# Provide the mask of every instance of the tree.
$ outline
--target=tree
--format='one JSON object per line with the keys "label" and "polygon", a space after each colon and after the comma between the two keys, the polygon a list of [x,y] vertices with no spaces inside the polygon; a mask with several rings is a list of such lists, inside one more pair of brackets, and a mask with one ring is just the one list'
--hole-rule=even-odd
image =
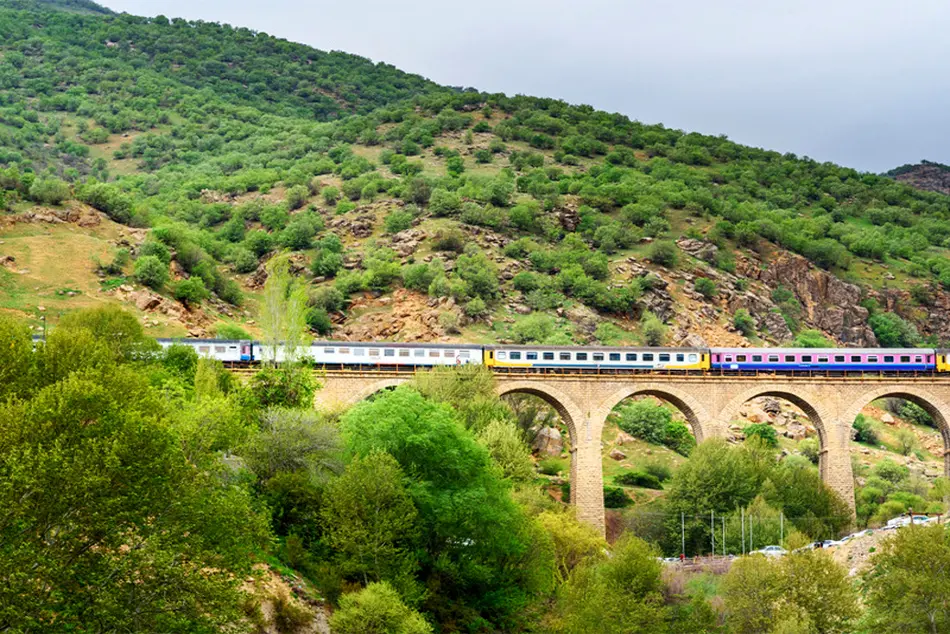
{"label": "tree", "polygon": [[737,634],[757,634],[770,631],[773,623],[776,619],[776,604],[782,594],[782,581],[780,571],[773,561],[765,557],[748,556],[740,558],[732,563],[728,572],[723,579],[721,590],[730,629]]}
{"label": "tree", "polygon": [[557,566],[557,580],[559,584],[565,583],[576,568],[588,560],[601,559],[606,552],[607,545],[604,539],[589,525],[579,522],[572,513],[564,512],[545,511],[538,515],[537,521],[552,538]]}
{"label": "tree", "polygon": [[340,602],[339,609],[335,611],[330,620],[331,631],[341,634],[430,634],[433,630],[421,615],[404,604],[399,595],[388,583],[371,583],[365,588],[357,592],[344,595]]}
{"label": "tree", "polygon": [[385,229],[387,233],[394,234],[408,229],[412,226],[413,214],[407,211],[402,211],[398,210],[390,213],[385,217],[384,222]]}
{"label": "tree", "polygon": [[29,190],[29,195],[32,200],[43,204],[54,205],[58,205],[71,196],[71,189],[69,185],[61,180],[50,178],[35,180]]}
{"label": "tree", "polygon": [[782,599],[795,605],[806,615],[814,631],[824,634],[848,634],[854,631],[853,625],[860,612],[855,591],[847,571],[833,559],[829,553],[819,550],[807,550],[792,553],[782,559],[780,566],[783,578]]}
{"label": "tree", "polygon": [[307,186],[303,185],[297,185],[288,189],[286,193],[286,203],[290,210],[296,210],[303,206],[304,204],[310,196],[310,192]]}
{"label": "tree", "polygon": [[317,481],[326,479],[329,475],[340,470],[340,443],[338,431],[314,411],[271,408],[264,413],[260,422],[261,432],[254,436],[238,451],[253,473],[261,480],[268,480],[282,473],[302,473]]}
{"label": "tree", "polygon": [[804,348],[831,348],[835,347],[834,342],[830,340],[817,330],[810,330],[806,329],[801,331],[794,339],[794,346]]}
{"label": "tree", "polygon": [[666,438],[666,431],[668,426],[672,421],[672,412],[667,408],[647,399],[622,404],[616,411],[617,417],[617,425],[624,431],[649,443],[662,444]]}
{"label": "tree", "polygon": [[308,299],[306,285],[300,280],[290,275],[288,258],[284,257],[275,257],[268,262],[268,275],[264,288],[264,295],[260,318],[261,327],[264,332],[267,349],[265,360],[274,363],[281,361],[295,362],[300,357],[307,328],[307,305]]}
{"label": "tree", "polygon": [[525,443],[520,432],[513,423],[499,418],[489,422],[478,435],[479,442],[488,449],[494,460],[502,470],[505,476],[515,481],[531,481],[535,476],[535,471],[530,449]]}
{"label": "tree", "polygon": [[734,313],[732,322],[734,327],[746,337],[752,337],[755,333],[755,320],[746,309],[740,308]]}
{"label": "tree", "polygon": [[479,618],[498,623],[512,617],[514,611],[548,579],[535,555],[533,526],[511,499],[508,482],[500,476],[487,450],[462,426],[449,406],[430,402],[412,388],[402,386],[353,407],[341,418],[341,430],[349,451],[356,456],[366,456],[376,451],[385,451],[394,457],[408,477],[407,488],[418,511],[418,526],[423,540],[420,547],[421,582],[428,587],[440,587],[439,595],[428,595],[422,605],[439,620],[463,618],[469,623]]}
{"label": "tree", "polygon": [[139,282],[154,289],[160,289],[168,280],[168,266],[157,257],[152,255],[146,255],[138,258],[135,263],[134,275]]}
{"label": "tree", "polygon": [[512,333],[516,342],[523,344],[530,343],[543,343],[554,335],[555,331],[555,322],[550,316],[538,313],[538,314],[529,315],[518,321],[512,328]]}
{"label": "tree", "polygon": [[920,340],[920,336],[915,326],[894,313],[886,312],[873,315],[869,318],[868,323],[875,335],[880,346],[894,348],[915,346]]}
{"label": "tree", "polygon": [[[74,371],[55,378],[53,383],[20,393],[24,400],[0,406],[0,473],[4,474],[0,495],[0,541],[5,555],[0,559],[0,629],[35,631],[215,631],[237,621],[241,599],[239,581],[251,572],[247,553],[263,547],[267,532],[263,519],[255,511],[245,489],[189,462],[168,420],[163,400],[136,366],[112,355],[110,340],[90,347],[89,330],[79,328],[44,351],[44,355],[70,353]],[[3,340],[0,349],[8,349],[13,341]]]}
{"label": "tree", "polygon": [[363,458],[356,457],[346,468],[342,475],[330,482],[327,486],[322,516],[326,526],[326,540],[335,551],[336,558],[344,575],[359,578],[364,584],[373,581],[389,581],[404,595],[417,600],[418,591],[413,589],[414,583],[413,576],[417,563],[412,554],[416,533],[416,509],[405,485],[405,477],[397,462],[386,453],[374,452]]}
{"label": "tree", "polygon": [[778,439],[775,429],[767,423],[754,424],[748,425],[742,430],[746,438],[758,437],[766,446],[774,449],[778,447]]}
{"label": "tree", "polygon": [[563,588],[557,607],[558,621],[555,631],[571,634],[656,634],[668,631],[670,615],[665,605],[662,592],[661,565],[657,560],[656,554],[647,543],[635,537],[625,537],[615,545],[610,558],[602,561],[590,558],[576,568]]}

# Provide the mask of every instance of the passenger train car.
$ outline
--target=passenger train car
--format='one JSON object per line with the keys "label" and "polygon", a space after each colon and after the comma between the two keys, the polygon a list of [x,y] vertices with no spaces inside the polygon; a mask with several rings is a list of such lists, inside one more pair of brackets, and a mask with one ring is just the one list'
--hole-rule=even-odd
{"label": "passenger train car", "polygon": [[[727,374],[756,372],[773,373],[832,372],[917,373],[950,372],[950,351],[929,348],[887,349],[719,348],[660,348],[577,346],[449,344],[422,344],[375,342],[343,342],[315,341],[300,352],[300,358],[317,366],[332,369],[383,368],[406,369],[425,367],[483,364],[501,372],[682,372],[705,371]],[[158,339],[159,344],[164,348],[177,344],[193,347],[199,355],[217,359],[230,364],[245,364],[286,360],[286,347],[274,348],[256,341],[197,339]]]}

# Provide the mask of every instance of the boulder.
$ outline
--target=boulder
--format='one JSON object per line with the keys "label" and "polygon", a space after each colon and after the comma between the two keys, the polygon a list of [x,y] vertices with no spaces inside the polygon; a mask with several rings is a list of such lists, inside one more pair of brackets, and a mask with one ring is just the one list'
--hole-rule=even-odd
{"label": "boulder", "polygon": [[881,422],[890,425],[895,425],[895,420],[893,416],[889,413],[884,413],[881,418]]}
{"label": "boulder", "polygon": [[617,436],[615,442],[616,445],[622,445],[629,444],[635,442],[635,438],[626,432],[620,431]]}
{"label": "boulder", "polygon": [[534,442],[534,448],[538,453],[551,456],[559,456],[563,450],[563,440],[560,432],[557,428],[545,426],[539,431]]}
{"label": "boulder", "polygon": [[777,415],[782,413],[782,408],[781,403],[778,399],[770,398],[766,398],[762,400],[761,405],[762,410],[769,414],[773,415]]}
{"label": "boulder", "polygon": [[628,456],[624,452],[616,448],[611,450],[609,454],[610,458],[618,461],[626,458]]}
{"label": "boulder", "polygon": [[801,440],[807,437],[807,430],[805,426],[797,422],[794,422],[789,424],[784,434],[785,437],[795,440]]}
{"label": "boulder", "polygon": [[150,311],[155,309],[162,303],[162,298],[158,296],[147,293],[140,293],[135,301],[136,306],[139,310],[146,311]]}

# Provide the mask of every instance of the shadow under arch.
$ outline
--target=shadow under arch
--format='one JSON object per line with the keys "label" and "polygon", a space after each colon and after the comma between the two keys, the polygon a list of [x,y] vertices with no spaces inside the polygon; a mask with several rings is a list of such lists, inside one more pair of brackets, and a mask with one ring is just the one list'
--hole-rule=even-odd
{"label": "shadow under arch", "polygon": [[828,473],[828,464],[827,455],[829,440],[829,425],[833,423],[832,413],[819,403],[815,403],[809,398],[792,387],[785,385],[761,385],[747,390],[733,399],[722,412],[723,423],[728,424],[737,418],[741,407],[750,400],[761,397],[781,398],[797,406],[804,412],[818,432],[820,446],[819,461],[819,471],[823,481],[827,481]]}
{"label": "shadow under arch", "polygon": [[408,382],[410,378],[391,378],[383,379],[362,388],[354,392],[347,400],[351,406],[369,399],[382,392],[393,389]]}
{"label": "shadow under arch", "polygon": [[606,400],[602,412],[602,419],[606,419],[615,408],[626,399],[638,396],[653,396],[671,404],[679,410],[687,420],[692,430],[697,443],[714,436],[714,431],[710,429],[704,429],[704,424],[708,427],[712,424],[712,420],[705,408],[693,397],[671,386],[646,384],[647,385],[634,385],[619,389]]}
{"label": "shadow under arch", "polygon": [[585,418],[579,407],[565,394],[554,388],[547,385],[539,385],[535,382],[516,382],[500,382],[496,390],[497,395],[501,397],[512,394],[527,394],[535,396],[541,399],[555,410],[568,429],[572,448],[579,442],[578,431],[579,426],[585,422]]}
{"label": "shadow under arch", "polygon": [[944,476],[950,476],[950,425],[944,412],[950,413],[950,405],[924,390],[910,386],[886,386],[869,391],[859,396],[844,415],[844,423],[852,424],[864,407],[877,400],[887,398],[901,399],[914,403],[926,411],[934,419],[943,441]]}

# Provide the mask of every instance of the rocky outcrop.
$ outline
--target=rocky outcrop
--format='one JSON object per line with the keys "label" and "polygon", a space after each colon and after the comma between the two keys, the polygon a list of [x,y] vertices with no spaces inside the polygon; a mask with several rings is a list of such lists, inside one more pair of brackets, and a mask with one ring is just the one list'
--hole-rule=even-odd
{"label": "rocky outcrop", "polygon": [[805,320],[810,326],[831,334],[843,344],[858,347],[872,347],[877,345],[876,338],[867,323],[869,312],[859,304],[863,293],[859,286],[842,281],[833,275],[815,267],[803,257],[786,252],[776,252],[776,256],[765,266],[754,265],[753,269],[740,272],[748,277],[760,280],[771,288],[785,287],[794,293],[804,308]]}
{"label": "rocky outcrop", "polygon": [[534,441],[534,450],[541,455],[554,456],[560,456],[563,450],[563,441],[561,433],[557,428],[545,426],[540,429]]}
{"label": "rocky outcrop", "polygon": [[917,165],[907,165],[892,171],[888,174],[898,181],[909,185],[918,189],[946,194],[950,194],[950,166],[940,164],[927,161],[923,161]]}

